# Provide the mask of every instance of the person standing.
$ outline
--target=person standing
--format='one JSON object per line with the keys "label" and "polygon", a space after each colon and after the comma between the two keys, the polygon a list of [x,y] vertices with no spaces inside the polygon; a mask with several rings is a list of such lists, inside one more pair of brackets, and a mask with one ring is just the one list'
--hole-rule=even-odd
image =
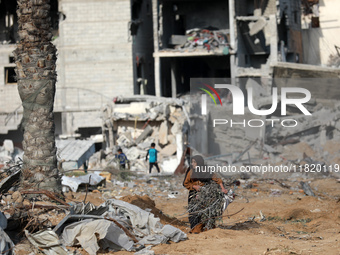
{"label": "person standing", "polygon": [[119,162],[120,175],[123,180],[125,180],[127,179],[129,175],[127,170],[126,169],[126,164],[129,164],[129,162],[126,155],[123,153],[122,149],[119,148],[117,151],[118,153],[118,155],[116,155],[116,158]]}
{"label": "person standing", "polygon": [[119,148],[117,151],[118,152],[118,156],[117,154],[116,157],[119,161],[120,167],[120,169],[126,169],[126,163],[128,163],[128,161],[127,156],[121,151],[123,150]]}
{"label": "person standing", "polygon": [[[228,191],[224,188],[223,184],[222,179],[218,178],[215,174],[208,171],[202,171],[205,165],[203,157],[198,155],[192,157],[190,166],[186,172],[185,177],[183,182],[183,186],[189,190],[188,199],[188,207],[192,207],[195,203],[195,198],[202,187],[212,181],[216,182],[220,186],[221,190],[226,195]],[[205,223],[201,221],[200,213],[189,210],[189,221],[191,229],[189,233],[193,233],[197,234],[203,231]]]}
{"label": "person standing", "polygon": [[160,172],[160,171],[157,160],[157,150],[155,148],[155,143],[151,143],[151,148],[148,150],[145,161],[147,161],[149,155],[149,173],[150,175],[153,167],[154,166],[155,166],[159,174]]}

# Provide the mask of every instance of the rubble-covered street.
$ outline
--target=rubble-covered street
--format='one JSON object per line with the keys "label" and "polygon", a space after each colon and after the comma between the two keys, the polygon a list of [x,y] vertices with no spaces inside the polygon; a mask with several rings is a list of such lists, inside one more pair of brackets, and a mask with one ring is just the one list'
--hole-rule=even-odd
{"label": "rubble-covered street", "polygon": [[[312,179],[305,176],[289,180],[280,180],[261,178],[242,180],[236,191],[236,200],[228,207],[222,222],[218,222],[218,228],[204,232],[199,235],[188,234],[188,240],[177,243],[173,242],[156,246],[151,249],[156,254],[209,254],[213,252],[219,254],[235,254],[240,248],[248,254],[336,254],[340,248],[338,240],[340,235],[339,230],[340,209],[339,204],[339,182],[328,178]],[[182,177],[169,177],[162,181],[156,178],[147,181],[136,181],[133,188],[115,186],[111,183],[107,183],[107,187],[98,189],[87,194],[86,201],[98,206],[102,204],[108,197],[115,197],[149,211],[159,218],[162,224],[170,224],[181,229],[185,234],[189,231],[186,212],[187,200],[187,192],[181,185]],[[41,209],[26,209],[31,218],[39,222],[31,222],[29,229],[36,228],[53,228],[62,221],[69,211],[64,207],[48,202],[43,205],[55,206],[55,209],[44,209],[45,213],[41,213]],[[27,240],[23,240],[15,247],[16,254],[39,254],[37,249],[28,244]],[[67,203],[73,203],[83,201],[87,192],[77,192],[75,193],[67,193]],[[300,183],[302,181],[308,183],[315,193],[315,197],[305,195]],[[65,247],[79,254],[87,254],[83,248],[77,245],[73,247]],[[33,208],[32,203],[24,199],[23,204]],[[97,254],[112,254],[109,252],[101,251]],[[131,254],[127,252],[117,252],[114,254]],[[13,200],[6,200],[11,206]],[[5,206],[1,209],[6,213]],[[176,187],[176,192],[170,190]],[[140,193],[145,195],[133,195]],[[42,204],[36,201],[36,205]],[[267,241],[263,245],[263,240]]]}
{"label": "rubble-covered street", "polygon": [[277,255],[340,255],[340,37],[339,0],[76,0],[0,0],[0,255],[95,255],[99,254],[138,255],[208,255],[212,254]]}
{"label": "rubble-covered street", "polygon": [[[235,254],[241,249],[247,254],[335,254],[339,251],[340,225],[340,181],[339,174],[310,173],[310,172],[278,174],[238,174],[223,177],[226,184],[236,179],[240,182],[240,186],[231,186],[234,190],[236,197],[224,213],[222,220],[217,222],[217,227],[197,235],[189,233],[187,206],[187,191],[182,184],[184,176],[170,174],[165,172],[148,174],[131,171],[126,179],[122,179],[119,171],[111,171],[109,167],[112,156],[101,162],[107,166],[99,174],[89,168],[86,175],[83,170],[72,171],[65,173],[65,177],[77,179],[75,176],[83,177],[85,183],[79,184],[75,190],[64,184],[65,202],[53,194],[43,193],[39,197],[29,198],[30,191],[18,192],[15,187],[17,167],[2,167],[2,177],[12,176],[1,183],[1,197],[2,227],[8,235],[3,232],[2,236],[8,243],[2,243],[1,248],[3,252],[13,249],[18,254],[85,254],[114,254],[107,249],[113,249],[115,254],[128,254],[132,251],[137,254]],[[284,152],[281,156],[282,162],[294,162],[298,165],[312,163],[303,158],[303,154],[315,155],[309,145],[302,143],[283,145]],[[331,155],[336,156],[338,144],[333,141],[326,144],[325,149]],[[6,186],[7,181],[12,181],[14,187]],[[91,182],[96,176],[101,177],[97,182]],[[90,184],[85,181],[90,177]],[[269,159],[264,156],[263,162]]]}

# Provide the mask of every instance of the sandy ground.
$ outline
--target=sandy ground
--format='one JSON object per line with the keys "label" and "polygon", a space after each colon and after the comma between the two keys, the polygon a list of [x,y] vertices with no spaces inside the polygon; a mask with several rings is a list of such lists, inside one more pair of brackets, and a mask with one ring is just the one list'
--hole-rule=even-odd
{"label": "sandy ground", "polygon": [[[285,188],[273,180],[254,180],[237,188],[235,201],[225,211],[223,221],[218,222],[219,227],[199,234],[189,234],[188,221],[186,214],[187,196],[188,192],[183,188],[179,190],[180,194],[173,198],[155,195],[152,201],[149,197],[127,196],[121,199],[144,208],[150,208],[154,214],[160,217],[163,224],[170,223],[180,228],[188,234],[188,240],[177,243],[163,244],[151,248],[157,254],[282,254],[340,254],[340,184],[337,180],[329,178],[327,179],[307,179],[316,194],[316,198],[307,196],[298,188],[300,180],[286,181],[285,184],[290,185],[292,189]],[[101,193],[89,193],[87,199],[98,205],[102,202]],[[85,194],[75,193],[74,196],[79,200],[83,198]],[[133,254],[129,252],[116,252],[115,254]],[[260,211],[265,216],[265,220],[261,221]],[[80,248],[78,252],[82,254],[88,254]],[[176,221],[174,216],[182,222]],[[101,252],[100,254],[114,254]]]}
{"label": "sandy ground", "polygon": [[[180,243],[164,244],[153,248],[156,254],[275,254],[340,254],[340,183],[333,179],[312,180],[310,186],[317,190],[317,197],[308,197],[299,191],[293,192],[278,185],[274,182],[273,184],[267,182],[259,183],[255,189],[247,189],[240,187],[236,192],[237,196],[234,202],[230,205],[224,215],[230,215],[242,209],[239,213],[230,217],[225,217],[219,228],[198,234],[188,234],[189,240]],[[175,199],[170,199],[166,201],[156,200],[156,206],[163,211],[171,216],[176,216],[185,211],[187,193],[183,191],[181,196]],[[266,221],[260,222],[260,211],[266,217]],[[272,194],[273,189],[280,190],[280,195]]]}

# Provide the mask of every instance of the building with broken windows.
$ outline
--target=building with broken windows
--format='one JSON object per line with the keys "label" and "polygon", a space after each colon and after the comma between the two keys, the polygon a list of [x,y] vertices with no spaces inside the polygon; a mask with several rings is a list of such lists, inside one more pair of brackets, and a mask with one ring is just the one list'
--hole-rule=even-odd
{"label": "building with broken windows", "polygon": [[[57,65],[58,75],[55,110],[56,135],[65,135],[72,136],[76,134],[84,136],[101,133],[101,107],[112,101],[118,96],[128,96],[144,94],[168,97],[174,97],[190,91],[190,78],[206,77],[267,79],[267,89],[270,90],[272,77],[285,77],[323,74],[338,77],[337,69],[312,67],[311,64],[325,65],[330,54],[336,54],[337,39],[331,34],[337,31],[339,22],[333,12],[339,4],[334,0],[279,0],[136,0],[51,0],[51,19],[54,31],[54,41],[58,50],[58,60]],[[12,52],[18,39],[16,9],[16,1],[8,0],[0,0],[0,77],[0,131],[0,138],[6,137],[21,142],[16,128],[20,122],[22,109],[17,90]],[[245,84],[239,81],[237,85],[244,89]]]}

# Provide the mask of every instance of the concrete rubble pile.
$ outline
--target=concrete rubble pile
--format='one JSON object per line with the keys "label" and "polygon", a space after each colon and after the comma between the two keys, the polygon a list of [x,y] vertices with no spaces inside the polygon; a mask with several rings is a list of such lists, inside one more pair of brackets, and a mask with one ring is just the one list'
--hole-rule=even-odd
{"label": "concrete rubble pile", "polygon": [[116,98],[115,104],[106,106],[103,110],[103,131],[107,147],[106,151],[107,155],[105,164],[117,166],[114,158],[118,148],[121,148],[128,158],[130,165],[130,170],[135,172],[146,173],[148,170],[148,164],[145,160],[148,149],[150,149],[151,143],[155,143],[158,154],[158,160],[161,170],[165,173],[173,173],[178,165],[182,156],[184,143],[186,142],[185,130],[187,129],[189,117],[187,113],[185,101],[180,99],[173,99],[148,96],[139,96],[128,98]]}
{"label": "concrete rubble pile", "polygon": [[[309,111],[311,115],[302,114],[301,110],[293,104],[288,104],[286,115],[281,116],[281,102],[279,97],[278,99],[276,111],[267,117],[252,114],[246,106],[244,115],[233,115],[233,103],[230,97],[223,94],[222,100],[223,106],[210,107],[206,119],[200,115],[201,105],[195,106],[189,110],[191,118],[190,133],[190,145],[204,155],[209,165],[233,165],[237,167],[244,165],[251,166],[274,165],[292,166],[291,171],[304,172],[308,171],[308,166],[318,167],[316,175],[340,177],[339,164],[340,160],[339,154],[340,142],[340,101],[327,99],[312,99],[302,105]],[[253,86],[253,107],[258,110],[271,109],[273,98],[271,91],[253,81],[248,80],[244,87]],[[225,122],[214,127],[207,121],[224,118]],[[199,98],[195,98],[194,102],[199,102]],[[231,122],[236,123],[231,128]],[[208,103],[213,105],[213,101]],[[333,172],[329,171],[333,167]],[[334,168],[339,166],[338,170]],[[252,125],[258,127],[250,127]]]}
{"label": "concrete rubble pile", "polygon": [[[340,104],[338,103],[329,107],[316,103],[313,105],[307,105],[308,110],[310,111],[312,115],[296,115],[295,110],[297,109],[292,109],[293,112],[288,113],[288,117],[281,117],[273,116],[272,119],[276,119],[278,120],[273,127],[267,126],[266,128],[264,144],[262,149],[274,162],[278,162],[283,159],[293,160],[293,162],[300,164],[313,164],[321,166],[326,165],[338,164],[339,162],[337,155],[339,151],[337,148],[340,143]],[[285,128],[282,125],[278,124],[287,119],[292,119],[296,120],[297,124],[295,127]]]}

